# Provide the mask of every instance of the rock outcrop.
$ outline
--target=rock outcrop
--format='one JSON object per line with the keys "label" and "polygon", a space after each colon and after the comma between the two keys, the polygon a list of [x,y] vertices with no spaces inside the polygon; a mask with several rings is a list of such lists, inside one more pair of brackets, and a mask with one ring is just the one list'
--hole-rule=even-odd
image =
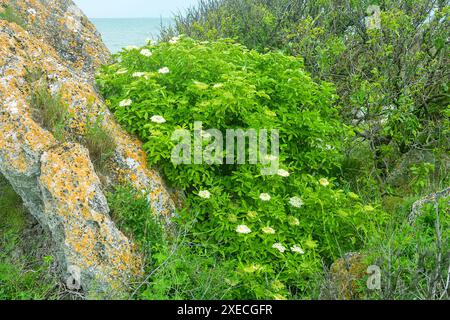
{"label": "rock outcrop", "polygon": [[[96,68],[108,61],[110,56],[94,27],[71,0],[24,0],[20,1],[0,0],[0,12],[7,10],[17,15],[18,19],[0,19],[0,173],[5,176],[22,199],[32,215],[51,233],[64,279],[70,276],[76,277],[73,270],[79,270],[82,289],[102,297],[117,297],[123,292],[129,280],[141,273],[141,261],[132,244],[115,226],[109,215],[109,208],[102,188],[109,184],[129,184],[148,195],[153,212],[169,221],[174,212],[175,206],[171,196],[157,172],[148,168],[146,156],[139,141],[124,132],[116,123],[95,89],[94,76]],[[65,139],[61,140],[38,120],[31,96],[38,84],[44,84],[51,95],[58,96],[71,115],[62,128]],[[84,147],[87,125],[93,119],[100,119],[100,125],[113,138],[115,148],[113,156],[108,160],[106,173],[95,172],[88,150]]]}
{"label": "rock outcrop", "polygon": [[347,255],[333,263],[330,269],[328,282],[322,289],[322,294],[324,299],[337,300],[353,300],[362,299],[362,294],[359,282],[367,275],[366,271],[369,266],[364,261],[364,255],[357,253],[348,253]]}

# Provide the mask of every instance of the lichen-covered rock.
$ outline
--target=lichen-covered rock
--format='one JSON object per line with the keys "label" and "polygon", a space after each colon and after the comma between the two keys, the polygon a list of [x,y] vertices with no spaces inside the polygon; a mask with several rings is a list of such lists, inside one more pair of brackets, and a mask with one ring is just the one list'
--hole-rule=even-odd
{"label": "lichen-covered rock", "polygon": [[342,300],[353,300],[362,298],[360,287],[361,280],[367,275],[367,268],[368,266],[364,261],[363,255],[356,253],[350,253],[333,263],[330,269],[330,281],[327,290],[328,298]]}
{"label": "lichen-covered rock", "polygon": [[83,71],[87,77],[92,77],[94,73],[95,68],[107,62],[110,57],[109,51],[101,40],[100,36],[94,26],[77,6],[70,0],[0,0],[0,5],[4,7],[11,6],[14,8],[16,13],[24,23],[27,31],[35,38],[41,39],[47,44],[55,49],[62,61],[79,71]]}
{"label": "lichen-covered rock", "polygon": [[[140,274],[140,259],[133,251],[133,245],[113,224],[99,178],[93,167],[88,151],[81,146],[85,141],[87,119],[101,119],[101,125],[114,141],[115,149],[112,157],[107,164],[105,184],[126,183],[149,195],[153,212],[169,221],[175,210],[174,202],[158,173],[148,168],[146,156],[139,141],[126,133],[118,126],[95,89],[93,80],[96,67],[109,60],[109,53],[92,25],[70,0],[34,0],[10,1],[0,0],[0,7],[12,6],[25,23],[20,25],[0,18],[0,171],[10,182],[29,210],[52,235],[58,254],[58,260],[63,272],[74,266],[81,269],[82,287],[88,291],[96,289],[106,298],[113,292],[119,292],[130,278]],[[52,95],[60,97],[62,103],[66,105],[70,116],[62,129],[66,138],[62,143],[36,117],[37,111],[30,96],[37,86],[36,73],[43,81]]]}
{"label": "lichen-covered rock", "polygon": [[49,228],[58,247],[57,254],[63,255],[60,260],[65,262],[67,271],[74,267],[81,271],[80,284],[87,283],[93,285],[100,284],[96,289],[100,290],[99,294],[109,294],[124,287],[129,276],[140,274],[140,263],[134,252],[132,245],[124,235],[118,231],[108,215],[109,211],[106,199],[101,191],[100,182],[89,159],[87,150],[79,145],[70,143],[59,145],[43,153],[41,157],[41,169],[38,183],[44,206],[44,211],[37,214],[39,220]]}

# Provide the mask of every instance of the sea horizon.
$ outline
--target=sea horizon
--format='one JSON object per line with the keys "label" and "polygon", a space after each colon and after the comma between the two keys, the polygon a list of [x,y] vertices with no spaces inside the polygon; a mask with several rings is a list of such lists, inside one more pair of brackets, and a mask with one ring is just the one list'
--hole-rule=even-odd
{"label": "sea horizon", "polygon": [[112,53],[116,53],[126,46],[142,46],[146,44],[149,39],[154,40],[158,40],[162,28],[168,27],[174,23],[173,18],[163,17],[145,17],[139,18],[135,17],[131,18],[126,18],[122,17],[116,18],[111,18],[91,18],[90,19],[100,33],[105,44]]}
{"label": "sea horizon", "polygon": [[155,17],[143,16],[141,17],[89,17],[87,18],[91,20],[94,19],[98,20],[101,19],[162,19],[173,19],[170,17]]}

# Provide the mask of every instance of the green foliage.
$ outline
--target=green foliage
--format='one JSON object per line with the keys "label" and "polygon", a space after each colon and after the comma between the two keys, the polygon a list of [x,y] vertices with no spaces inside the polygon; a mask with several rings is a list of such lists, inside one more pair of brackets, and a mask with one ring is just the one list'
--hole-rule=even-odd
{"label": "green foliage", "polygon": [[[269,50],[279,50],[303,57],[306,68],[315,78],[335,83],[342,107],[341,112],[347,123],[357,124],[360,139],[353,144],[368,144],[372,155],[370,173],[376,176],[378,181],[383,181],[377,186],[384,192],[392,192],[385,184],[403,160],[409,158],[411,152],[432,152],[436,161],[448,161],[449,134],[445,134],[448,127],[449,89],[449,53],[448,36],[450,28],[449,21],[449,1],[417,0],[344,1],[322,0],[305,1],[301,0],[204,0],[186,13],[176,16],[176,28],[166,30],[162,37],[167,39],[176,34],[184,34],[197,39],[210,40],[221,38],[233,38],[250,48],[265,52]],[[378,5],[381,10],[381,29],[366,29],[365,19],[369,16],[368,9],[370,5]],[[436,186],[446,175],[445,171],[430,176]],[[366,170],[361,177],[368,176]]]}
{"label": "green foliage", "polygon": [[16,261],[11,262],[8,258],[5,257],[5,253],[0,253],[0,300],[43,300],[56,299],[55,293],[56,279],[49,279],[49,270],[54,258],[50,256],[45,259],[40,266],[33,266],[30,270],[24,258],[24,260],[20,262]]}
{"label": "green foliage", "polygon": [[111,131],[104,127],[103,122],[103,116],[101,115],[92,120],[89,116],[86,122],[86,132],[84,138],[86,147],[89,151],[91,159],[96,168],[102,171],[104,170],[106,165],[107,161],[113,157],[116,147],[117,147],[113,137]]}
{"label": "green foliage", "polygon": [[208,256],[206,252],[190,247],[188,243],[183,239],[179,239],[180,243],[169,248],[161,249],[155,255],[155,262],[158,267],[149,271],[150,278],[144,284],[136,296],[137,299],[150,300],[218,300],[229,299],[236,297],[232,293],[234,283],[232,279],[235,277],[235,273],[232,262],[225,262],[221,259],[212,256]]}
{"label": "green foliage", "polygon": [[145,257],[145,265],[146,275],[144,281],[135,285],[132,298],[148,300],[170,300],[174,299],[193,300],[213,300],[229,298],[228,294],[230,286],[223,280],[232,278],[234,273],[231,264],[209,255],[203,249],[190,245],[187,235],[190,229],[191,224],[186,224],[176,237],[168,237],[160,221],[152,215],[147,197],[128,187],[118,187],[112,192],[108,193],[108,202],[111,208],[113,217],[119,227],[134,240]]}
{"label": "green foliage", "polygon": [[431,174],[435,169],[434,164],[430,163],[423,163],[415,165],[414,165],[410,168],[412,176],[416,178],[412,181],[413,187],[417,194],[420,194],[420,191],[426,189],[430,182],[429,183],[429,178]]}
{"label": "green foliage", "polygon": [[[56,139],[63,142],[65,139],[65,133],[66,127],[71,117],[71,115],[66,104],[61,101],[61,93],[59,92],[54,96],[49,90],[47,82],[41,79],[34,83],[30,97],[30,103],[34,113],[34,117],[46,128],[53,133]],[[28,76],[33,78],[33,75]]]}
{"label": "green foliage", "polygon": [[[198,42],[185,37],[142,49],[151,51],[151,55],[139,49],[125,50],[117,55],[115,64],[103,68],[103,73],[98,78],[98,84],[111,109],[120,123],[143,140],[151,163],[161,169],[171,184],[187,192],[186,209],[180,213],[179,225],[186,225],[194,219],[189,241],[202,248],[210,255],[224,258],[233,263],[236,274],[229,282],[233,284],[232,297],[243,298],[305,297],[308,285],[308,279],[320,270],[322,261],[331,262],[345,252],[361,248],[367,238],[385,219],[384,214],[374,206],[364,204],[356,194],[343,189],[341,183],[333,178],[339,172],[343,142],[353,132],[341,123],[335,103],[334,87],[327,82],[315,83],[303,69],[303,60],[278,53],[259,54],[229,40]],[[280,165],[290,175],[261,176],[262,165],[174,165],[171,161],[172,150],[175,144],[170,138],[175,129],[192,128],[194,121],[203,121],[204,130],[214,128],[225,134],[226,129],[280,129]],[[270,194],[270,201],[263,201],[260,196],[265,193]],[[250,228],[252,233],[242,235],[243,226]],[[166,122],[154,121],[155,116],[163,117]],[[212,197],[203,197],[201,191],[208,191]]]}
{"label": "green foliage", "polygon": [[396,300],[400,299],[425,300],[448,300],[450,293],[449,287],[450,245],[450,225],[449,204],[450,198],[447,197],[426,205],[421,211],[421,216],[417,218],[414,224],[403,223],[410,212],[411,200],[401,207],[398,221],[393,221],[387,230],[371,240],[366,249],[368,257],[368,263],[378,265],[382,272],[381,282],[382,286],[381,290],[369,292],[367,298],[372,299]]}
{"label": "green foliage", "polygon": [[20,199],[4,178],[0,176],[0,300],[38,300],[55,298],[55,279],[52,278],[49,271],[53,258],[49,256],[44,258],[44,261],[32,261],[29,257],[16,253],[21,245],[23,231],[26,226],[26,213],[21,203]]}
{"label": "green foliage", "polygon": [[21,201],[19,197],[14,191],[3,176],[0,176],[0,211],[1,215],[0,224],[1,235],[6,237],[8,232],[14,235],[20,233],[23,229],[25,225],[24,210],[22,206]]}
{"label": "green foliage", "polygon": [[115,190],[107,194],[108,202],[111,208],[113,218],[119,228],[129,236],[133,238],[136,243],[142,248],[149,259],[152,259],[151,250],[153,246],[157,246],[164,243],[164,234],[160,224],[151,213],[148,201],[144,196],[130,187],[118,186]]}
{"label": "green foliage", "polygon": [[26,23],[23,17],[22,16],[12,5],[7,4],[4,6],[0,7],[0,9],[4,9],[0,13],[0,20],[5,20],[11,23],[15,23],[25,29],[26,29]]}

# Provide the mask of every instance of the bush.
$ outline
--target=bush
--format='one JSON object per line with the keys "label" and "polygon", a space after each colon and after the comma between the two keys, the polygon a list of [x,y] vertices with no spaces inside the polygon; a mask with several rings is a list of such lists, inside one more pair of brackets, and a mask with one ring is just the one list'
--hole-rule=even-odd
{"label": "bush", "polygon": [[[341,123],[335,103],[334,87],[327,82],[315,83],[303,69],[303,60],[278,53],[259,54],[229,40],[199,42],[184,37],[144,48],[124,50],[115,57],[117,62],[104,68],[98,79],[99,87],[120,123],[143,140],[151,163],[159,167],[173,186],[187,192],[186,209],[180,213],[180,225],[195,220],[190,241],[214,256],[223,257],[235,264],[236,276],[228,281],[234,285],[233,296],[241,298],[305,297],[309,278],[321,269],[322,259],[329,263],[343,253],[360,248],[365,242],[366,238],[386,217],[375,206],[363,204],[357,195],[344,188],[335,178],[342,161],[341,151],[344,139],[351,136],[352,130]],[[273,176],[261,176],[262,165],[174,165],[170,159],[176,142],[170,139],[176,129],[187,128],[192,129],[194,121],[203,121],[204,130],[214,127],[224,134],[227,129],[279,129],[281,171]]]}
{"label": "bush", "polygon": [[[378,186],[381,192],[396,193],[389,188],[402,186],[389,179],[398,169],[403,159],[411,157],[411,153],[423,153],[421,162],[431,153],[436,162],[448,162],[446,147],[450,141],[446,134],[450,101],[448,64],[450,55],[448,42],[449,26],[449,1],[417,0],[379,0],[348,1],[318,0],[309,1],[297,0],[204,0],[186,13],[176,16],[176,28],[166,30],[162,37],[166,39],[176,34],[184,34],[200,40],[212,40],[220,38],[233,38],[250,48],[265,52],[269,50],[281,50],[287,53],[303,57],[306,68],[315,78],[335,83],[342,108],[341,112],[347,122],[357,125],[359,139],[353,143],[349,153],[358,144],[369,145],[371,153],[371,168],[362,172],[362,177],[366,177],[369,170],[380,182]],[[380,13],[381,29],[368,29],[365,22],[370,5],[379,5]],[[442,179],[448,178],[447,169],[430,174],[435,190]],[[413,194],[406,189],[406,194]]]}

